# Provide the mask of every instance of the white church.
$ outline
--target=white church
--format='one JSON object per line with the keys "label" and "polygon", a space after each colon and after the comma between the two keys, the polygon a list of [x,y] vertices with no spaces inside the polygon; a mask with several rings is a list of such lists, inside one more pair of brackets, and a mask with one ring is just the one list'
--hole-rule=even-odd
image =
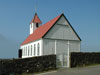
{"label": "white church", "polygon": [[64,62],[61,62],[61,66],[66,67],[70,67],[70,59],[69,61],[70,56],[70,52],[80,52],[81,44],[81,40],[77,33],[76,32],[67,19],[63,13],[58,16],[54,18],[48,22],[42,25],[42,23],[37,14],[36,12],[34,16],[34,17],[31,22],[30,25],[30,33],[28,37],[23,41],[20,47],[20,48],[22,51],[22,58],[34,57],[39,56],[47,55],[56,54],[57,56],[57,60],[58,62],[62,61]]}

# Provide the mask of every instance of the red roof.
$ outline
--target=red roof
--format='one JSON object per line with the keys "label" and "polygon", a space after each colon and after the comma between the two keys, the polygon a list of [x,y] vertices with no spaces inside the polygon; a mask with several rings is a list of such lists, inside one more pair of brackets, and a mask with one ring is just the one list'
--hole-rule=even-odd
{"label": "red roof", "polygon": [[36,12],[35,15],[31,22],[32,23],[40,23],[41,24],[42,23],[37,14]]}
{"label": "red roof", "polygon": [[45,35],[56,22],[60,17],[62,15],[60,15],[56,17],[43,25],[42,25],[33,32],[34,33],[30,35],[25,39],[27,40],[23,40],[25,41],[20,45],[22,45],[32,42],[41,38]]}

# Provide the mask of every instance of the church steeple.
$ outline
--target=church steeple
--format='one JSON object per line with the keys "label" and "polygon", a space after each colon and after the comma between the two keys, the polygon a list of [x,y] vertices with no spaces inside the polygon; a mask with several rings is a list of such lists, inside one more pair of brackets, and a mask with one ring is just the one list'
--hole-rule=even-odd
{"label": "church steeple", "polygon": [[30,34],[32,34],[35,30],[36,29],[41,25],[39,24],[43,24],[42,23],[37,14],[38,13],[35,13],[34,17],[31,22],[30,25]]}
{"label": "church steeple", "polygon": [[34,18],[32,20],[33,23],[37,23],[41,24],[42,23],[37,14],[38,13],[35,13]]}

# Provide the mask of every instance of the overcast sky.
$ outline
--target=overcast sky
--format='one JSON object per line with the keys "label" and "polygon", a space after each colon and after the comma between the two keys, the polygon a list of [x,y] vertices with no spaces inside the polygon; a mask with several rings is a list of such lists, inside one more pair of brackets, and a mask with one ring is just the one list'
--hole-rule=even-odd
{"label": "overcast sky", "polygon": [[35,0],[38,2],[34,3],[36,1],[32,0],[0,0],[0,58],[16,58],[18,55],[18,50],[20,46],[20,45],[26,38],[29,34],[29,26],[30,22],[32,19],[34,15],[35,11],[34,7],[36,3],[37,8],[37,12],[43,24],[50,20],[51,19],[57,16],[63,12],[73,27],[79,35],[82,40],[81,49],[81,51],[99,51],[100,53],[100,0]]}

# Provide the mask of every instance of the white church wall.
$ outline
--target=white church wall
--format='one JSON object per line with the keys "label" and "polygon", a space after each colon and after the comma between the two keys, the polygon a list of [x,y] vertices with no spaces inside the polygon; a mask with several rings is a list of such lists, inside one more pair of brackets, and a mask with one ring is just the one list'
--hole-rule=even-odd
{"label": "white church wall", "polygon": [[43,55],[46,55],[55,54],[55,40],[49,39],[43,39]]}
{"label": "white church wall", "polygon": [[[43,39],[43,53],[44,55],[53,54],[68,54],[68,41],[69,41],[69,51],[72,52],[80,52],[80,46],[81,42],[79,41],[73,40],[64,40],[52,39]],[[55,40],[56,40],[56,44],[55,45]],[[55,51],[56,51],[56,52],[55,53]]]}
{"label": "white church wall", "polygon": [[[80,52],[80,46],[81,42],[76,40],[66,40],[52,39],[43,39],[43,55],[56,54],[57,56],[57,61],[58,59],[61,63],[63,68],[64,67],[70,67],[70,62],[69,57],[70,57],[69,53],[72,52]],[[64,63],[64,64],[63,65],[63,63]]]}
{"label": "white church wall", "polygon": [[[36,40],[36,41],[21,46],[20,49],[22,49],[22,58],[33,57],[33,56],[41,56],[42,55],[42,39],[39,40]],[[41,46],[39,47],[39,55],[37,55],[38,53],[37,53],[37,49],[38,49],[38,43]],[[35,45],[35,49],[34,49],[34,45]],[[32,50],[31,50],[31,47],[32,47]],[[35,51],[34,51],[35,50]],[[34,53],[35,52],[35,53]]]}
{"label": "white church wall", "polygon": [[56,47],[57,45],[57,54],[66,54],[67,56],[68,52],[68,41],[66,40],[57,40],[56,45],[57,43]]}
{"label": "white church wall", "polygon": [[34,33],[33,32],[33,23],[31,23],[30,26],[30,34]]}
{"label": "white church wall", "polygon": [[81,42],[79,41],[70,41],[69,45],[70,51],[71,52],[80,52],[81,46]]}
{"label": "white church wall", "polygon": [[79,39],[75,33],[70,26],[64,17],[62,16],[60,20],[59,18],[59,20],[48,33],[44,38],[56,39],[60,39],[71,40],[79,40]]}
{"label": "white church wall", "polygon": [[[37,29],[36,24],[37,23],[31,23],[30,26],[30,34],[31,34]],[[38,24],[39,26],[41,25],[39,24]]]}

